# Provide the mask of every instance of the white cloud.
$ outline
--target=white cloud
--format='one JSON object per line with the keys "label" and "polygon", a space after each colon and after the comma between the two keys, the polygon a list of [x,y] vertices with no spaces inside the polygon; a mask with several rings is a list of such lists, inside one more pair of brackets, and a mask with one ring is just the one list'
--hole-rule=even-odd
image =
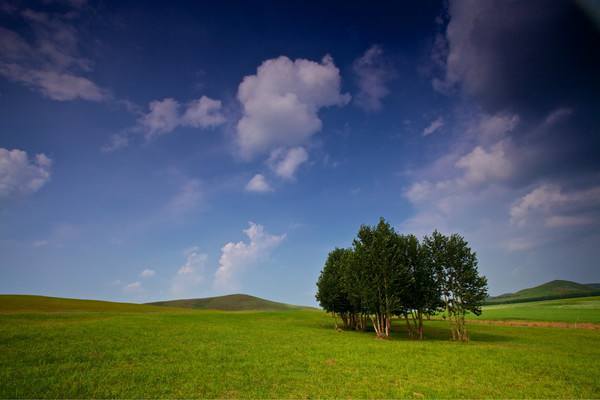
{"label": "white cloud", "polygon": [[382,109],[382,99],[391,93],[387,86],[388,81],[394,78],[396,74],[390,62],[384,57],[383,50],[380,45],[372,45],[365,53],[365,54],[353,62],[353,70],[356,75],[359,91],[356,95],[354,100],[357,105],[367,111],[377,111]]}
{"label": "white cloud", "polygon": [[178,110],[179,106],[178,102],[171,98],[167,98],[161,101],[152,101],[149,106],[150,112],[142,117],[138,121],[139,125],[145,129],[145,138],[149,141],[155,139],[163,134],[171,132],[179,123],[180,119]]}
{"label": "white cloud", "polygon": [[269,162],[271,168],[279,177],[290,180],[294,180],[294,174],[300,165],[308,160],[308,155],[306,151],[303,147],[299,146],[299,147],[292,148],[286,151],[282,149],[277,149],[272,152]]}
{"label": "white cloud", "polygon": [[198,247],[194,247],[186,251],[187,257],[186,263],[178,270],[176,275],[172,278],[171,292],[176,295],[182,295],[187,293],[203,281],[204,279],[203,275],[208,255],[203,253],[198,253]]}
{"label": "white cloud", "polygon": [[48,241],[46,240],[38,240],[33,242],[33,246],[37,248],[38,247],[43,247],[48,245]]}
{"label": "white cloud", "polygon": [[150,112],[138,119],[138,128],[144,132],[146,140],[151,141],[163,135],[172,132],[177,126],[187,126],[204,129],[217,127],[225,122],[225,118],[221,112],[221,101],[211,99],[203,95],[201,98],[193,100],[188,104],[183,114],[180,113],[181,104],[172,98],[166,98],[161,101],[152,101],[149,106]]}
{"label": "white cloud", "polygon": [[237,96],[242,106],[243,115],[237,126],[237,144],[240,155],[246,159],[282,146],[294,146],[305,141],[321,129],[322,123],[317,114],[320,108],[335,105],[346,105],[350,99],[349,95],[340,93],[341,79],[338,68],[334,65],[332,57],[326,55],[320,63],[299,58],[293,62],[287,57],[283,56],[265,61],[258,67],[256,75],[245,76],[239,87]]}
{"label": "white cloud", "polygon": [[201,188],[201,182],[197,179],[188,179],[183,185],[181,191],[171,199],[170,207],[173,212],[177,213],[181,213],[195,209],[202,204],[203,194]]}
{"label": "white cloud", "polygon": [[593,224],[597,219],[593,210],[600,206],[600,186],[598,186],[583,190],[567,192],[563,192],[559,186],[554,184],[544,184],[539,186],[513,204],[510,210],[511,223],[521,226],[527,223],[529,218],[543,217],[546,227],[561,227]]}
{"label": "white cloud", "polygon": [[215,273],[214,287],[221,289],[232,290],[239,288],[240,275],[244,273],[247,269],[259,262],[267,259],[271,251],[277,247],[284,239],[286,235],[277,236],[264,232],[264,226],[249,222],[250,227],[243,231],[251,241],[248,243],[241,241],[237,243],[230,242],[221,249],[222,253],[219,262],[220,266]]}
{"label": "white cloud", "polygon": [[475,147],[470,153],[462,157],[456,162],[455,166],[465,170],[464,177],[459,179],[458,183],[464,185],[477,185],[508,178],[512,173],[513,168],[509,159],[507,158],[505,148],[507,145],[505,141],[501,141],[492,146],[489,153],[480,146]]}
{"label": "white cloud", "polygon": [[266,181],[265,178],[262,174],[257,174],[246,184],[246,190],[252,192],[257,192],[262,193],[274,191]]}
{"label": "white cloud", "polygon": [[196,99],[189,103],[187,108],[180,121],[181,125],[206,129],[207,128],[212,128],[220,125],[225,122],[225,118],[221,112],[221,101],[211,99],[206,96],[202,96],[200,99]]}
{"label": "white cloud", "polygon": [[108,90],[101,88],[89,79],[81,75],[92,70],[92,63],[86,59],[78,56],[77,48],[79,40],[75,29],[70,23],[74,15],[68,14],[62,15],[58,13],[48,14],[34,11],[30,9],[23,9],[18,15],[25,19],[31,27],[34,46],[30,45],[22,36],[15,32],[4,28],[0,28],[0,74],[10,80],[21,83],[38,91],[49,98],[60,101],[74,100],[78,98],[91,101],[102,101],[112,98]]}
{"label": "white cloud", "polygon": [[50,172],[52,160],[43,154],[36,155],[35,161],[31,162],[28,158],[26,152],[19,149],[9,150],[0,147],[0,198],[9,199],[29,195],[35,192],[50,181]]}
{"label": "white cloud", "polygon": [[152,277],[155,275],[155,271],[150,269],[144,269],[140,274],[140,276],[145,278]]}
{"label": "white cloud", "polygon": [[437,130],[444,125],[443,117],[440,116],[440,117],[433,121],[432,121],[430,125],[425,128],[422,134],[423,136],[427,136],[433,133]]}

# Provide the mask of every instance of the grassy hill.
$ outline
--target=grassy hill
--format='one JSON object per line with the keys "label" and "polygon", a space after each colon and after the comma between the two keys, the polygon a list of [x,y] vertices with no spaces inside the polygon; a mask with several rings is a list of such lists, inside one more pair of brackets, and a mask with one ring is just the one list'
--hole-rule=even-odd
{"label": "grassy hill", "polygon": [[600,296],[600,289],[594,287],[589,285],[580,284],[575,282],[560,280],[556,280],[531,288],[521,290],[517,292],[489,298],[486,304],[502,304],[526,302],[570,298]]}
{"label": "grassy hill", "polygon": [[298,306],[275,302],[244,294],[233,294],[224,296],[204,298],[175,300],[169,301],[152,302],[146,304],[157,306],[177,307],[195,309],[208,309],[226,311],[288,311],[309,310],[313,308],[308,307]]}
{"label": "grassy hill", "polygon": [[30,295],[0,295],[0,313],[20,313],[24,312],[59,313],[96,312],[113,313],[111,312],[126,313],[134,312],[137,313],[148,313],[155,312],[176,311],[180,312],[183,310],[173,309],[173,310],[155,306],[139,304],[110,302],[106,301],[73,299]]}

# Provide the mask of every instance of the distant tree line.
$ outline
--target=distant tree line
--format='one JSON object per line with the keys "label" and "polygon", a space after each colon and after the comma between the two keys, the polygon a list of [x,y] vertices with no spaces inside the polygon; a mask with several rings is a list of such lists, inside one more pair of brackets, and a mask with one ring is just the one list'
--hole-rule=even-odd
{"label": "distant tree line", "polygon": [[449,322],[453,340],[468,341],[464,315],[469,312],[480,315],[482,306],[487,297],[487,279],[478,273],[476,255],[460,235],[454,234],[448,237],[436,231],[430,236],[424,236],[422,243],[413,234],[403,235],[396,232],[382,217],[379,224],[373,227],[366,225],[361,226],[351,248],[336,248],[330,252],[317,283],[316,299],[324,310],[333,313],[335,328],[339,330],[337,319],[341,319],[343,329],[355,329],[364,332],[369,319],[378,338],[390,339],[392,316],[404,317],[410,338],[423,339],[423,318],[439,313],[444,313]]}

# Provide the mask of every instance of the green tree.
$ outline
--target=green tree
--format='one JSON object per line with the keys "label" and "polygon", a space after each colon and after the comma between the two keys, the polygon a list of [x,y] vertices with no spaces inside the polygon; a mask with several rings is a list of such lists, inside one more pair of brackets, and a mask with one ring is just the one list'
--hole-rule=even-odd
{"label": "green tree", "polygon": [[345,264],[348,254],[352,250],[337,248],[330,252],[317,282],[317,288],[316,299],[324,310],[332,313],[334,319],[335,329],[339,329],[337,322],[337,314],[341,317],[343,321],[345,330],[348,326],[348,322],[347,315],[350,310],[350,304],[344,283],[343,274],[346,269]]}
{"label": "green tree", "polygon": [[404,293],[410,281],[410,275],[402,262],[401,239],[382,217],[376,228],[365,225],[361,226],[354,242],[355,260],[359,264],[358,268],[362,268],[361,285],[361,300],[365,309],[372,321],[377,337],[381,339],[389,339],[391,330],[391,318],[402,306]]}
{"label": "green tree", "polygon": [[423,243],[425,250],[425,262],[429,263],[435,274],[435,279],[441,292],[452,333],[453,340],[468,341],[465,320],[465,315],[470,312],[476,315],[481,315],[481,307],[487,297],[487,278],[478,274],[476,253],[472,251],[463,237],[457,234],[453,234],[449,237],[442,235],[436,230],[431,237],[425,236]]}

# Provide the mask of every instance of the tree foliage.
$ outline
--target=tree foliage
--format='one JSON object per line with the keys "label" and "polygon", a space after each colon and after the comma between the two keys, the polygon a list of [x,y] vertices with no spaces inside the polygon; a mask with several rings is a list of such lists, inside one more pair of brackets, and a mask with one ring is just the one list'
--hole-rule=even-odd
{"label": "tree foliage", "polygon": [[481,307],[487,296],[487,280],[478,273],[476,256],[462,236],[454,234],[449,237],[435,231],[431,237],[425,236],[422,244],[413,234],[405,235],[398,234],[382,217],[376,226],[361,225],[351,248],[344,249],[336,248],[330,252],[317,283],[317,298],[322,308],[334,315],[335,328],[339,329],[336,317],[343,319],[343,329],[351,328],[364,331],[369,318],[378,338],[390,339],[392,316],[399,316],[405,319],[409,337],[423,339],[423,319],[442,311],[447,314],[454,340],[468,341],[464,314],[471,312],[477,315],[481,314]]}

